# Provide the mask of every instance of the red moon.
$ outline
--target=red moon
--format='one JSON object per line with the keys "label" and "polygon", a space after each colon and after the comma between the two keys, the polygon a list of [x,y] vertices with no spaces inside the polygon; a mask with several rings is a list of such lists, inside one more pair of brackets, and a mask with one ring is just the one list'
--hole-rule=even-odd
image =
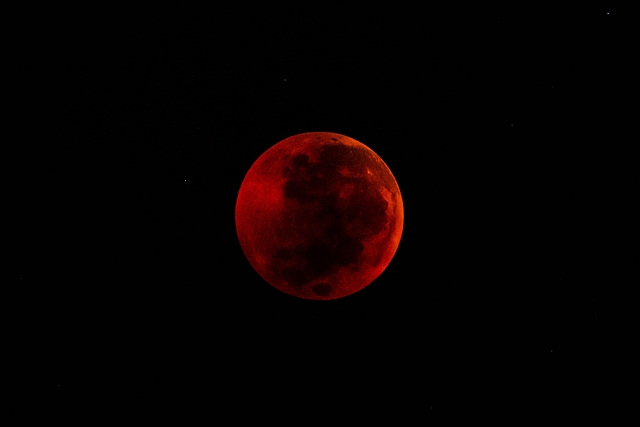
{"label": "red moon", "polygon": [[347,136],[325,132],[311,132],[286,138],[263,153],[250,168],[243,181],[238,195],[235,212],[236,229],[241,247],[249,262],[261,277],[278,290],[303,299],[330,300],[348,296],[366,287],[385,270],[397,250],[402,232],[404,216],[403,204],[398,185],[390,170],[380,157],[365,145]]}

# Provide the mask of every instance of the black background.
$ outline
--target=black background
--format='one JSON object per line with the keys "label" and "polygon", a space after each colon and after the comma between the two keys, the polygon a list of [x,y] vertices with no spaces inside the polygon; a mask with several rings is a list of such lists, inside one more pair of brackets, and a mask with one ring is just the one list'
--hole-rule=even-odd
{"label": "black background", "polygon": [[[610,170],[622,151],[620,104],[626,97],[621,78],[630,60],[624,46],[627,28],[619,11],[608,7],[576,10],[435,7],[428,4],[412,9],[265,8],[152,10],[145,13],[86,11],[77,19],[58,9],[31,53],[38,63],[27,75],[39,89],[33,107],[45,113],[46,140],[28,145],[30,166],[43,174],[24,174],[34,190],[22,192],[22,206],[38,206],[21,212],[20,286],[27,305],[25,321],[39,350],[31,354],[34,365],[45,365],[51,390],[62,397],[88,390],[111,392],[117,402],[165,399],[194,412],[268,394],[286,405],[300,401],[317,408],[344,405],[359,396],[385,402],[399,395],[407,408],[418,411],[505,399],[518,404],[518,388],[533,389],[548,380],[573,382],[568,356],[596,360],[607,343],[602,324],[602,281],[607,269],[592,256],[611,232],[594,227],[613,201]],[[387,270],[366,289],[331,303],[300,300],[275,291],[254,272],[240,249],[234,226],[235,199],[245,173],[265,150],[286,137],[309,131],[331,131],[353,137],[373,149],[393,171],[405,202],[405,225],[399,249]],[[561,401],[557,387],[541,400]]]}

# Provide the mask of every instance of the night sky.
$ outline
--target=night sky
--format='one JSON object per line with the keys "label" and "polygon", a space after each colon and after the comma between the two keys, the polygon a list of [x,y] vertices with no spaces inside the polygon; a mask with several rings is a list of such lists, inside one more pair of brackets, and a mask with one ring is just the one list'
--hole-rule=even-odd
{"label": "night sky", "polygon": [[[249,403],[267,393],[285,406],[299,401],[312,408],[341,406],[356,396],[382,404],[399,397],[409,413],[482,404],[527,405],[513,390],[531,390],[546,382],[557,385],[542,398],[547,405],[561,404],[562,386],[580,378],[571,360],[596,361],[608,345],[602,319],[605,267],[592,256],[614,230],[592,227],[612,199],[609,154],[620,141],[618,104],[626,97],[621,75],[631,61],[624,45],[629,31],[620,11],[607,7],[576,10],[429,7],[401,10],[369,9],[345,9],[163,10],[142,13],[90,12],[76,22],[63,10],[33,51],[39,65],[29,74],[39,87],[37,107],[45,113],[46,144],[32,146],[30,166],[46,173],[24,176],[34,190],[23,192],[20,216],[19,289],[26,305],[25,324],[38,351],[28,352],[33,365],[43,366],[49,392],[63,401],[71,395],[108,392],[116,407],[129,402],[166,401],[193,414],[222,410],[236,401]],[[394,259],[381,276],[359,293],[330,302],[300,300],[278,292],[258,276],[241,252],[234,225],[235,200],[244,175],[262,152],[288,136],[313,131],[337,132],[371,147],[388,165],[398,182],[406,210],[403,236]]]}

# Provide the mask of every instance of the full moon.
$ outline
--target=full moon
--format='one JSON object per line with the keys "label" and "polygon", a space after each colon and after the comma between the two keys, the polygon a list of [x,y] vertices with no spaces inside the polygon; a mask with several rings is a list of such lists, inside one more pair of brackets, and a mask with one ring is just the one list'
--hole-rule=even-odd
{"label": "full moon", "polygon": [[241,184],[235,210],[235,222],[240,245],[250,264],[262,278],[276,289],[299,298],[317,300],[332,300],[350,295],[366,287],[385,270],[397,250],[402,233],[404,214],[402,198],[395,178],[383,160],[373,151],[362,143],[341,134],[322,132],[300,134],[284,139],[267,150],[252,165]]}

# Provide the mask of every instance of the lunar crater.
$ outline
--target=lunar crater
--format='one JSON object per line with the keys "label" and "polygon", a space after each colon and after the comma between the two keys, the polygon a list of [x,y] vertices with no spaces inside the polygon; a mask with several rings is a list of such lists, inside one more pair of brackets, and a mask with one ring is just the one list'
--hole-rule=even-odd
{"label": "lunar crater", "polygon": [[324,283],[320,283],[313,286],[312,290],[314,294],[321,296],[325,296],[329,295],[332,291],[332,286],[328,284]]}

